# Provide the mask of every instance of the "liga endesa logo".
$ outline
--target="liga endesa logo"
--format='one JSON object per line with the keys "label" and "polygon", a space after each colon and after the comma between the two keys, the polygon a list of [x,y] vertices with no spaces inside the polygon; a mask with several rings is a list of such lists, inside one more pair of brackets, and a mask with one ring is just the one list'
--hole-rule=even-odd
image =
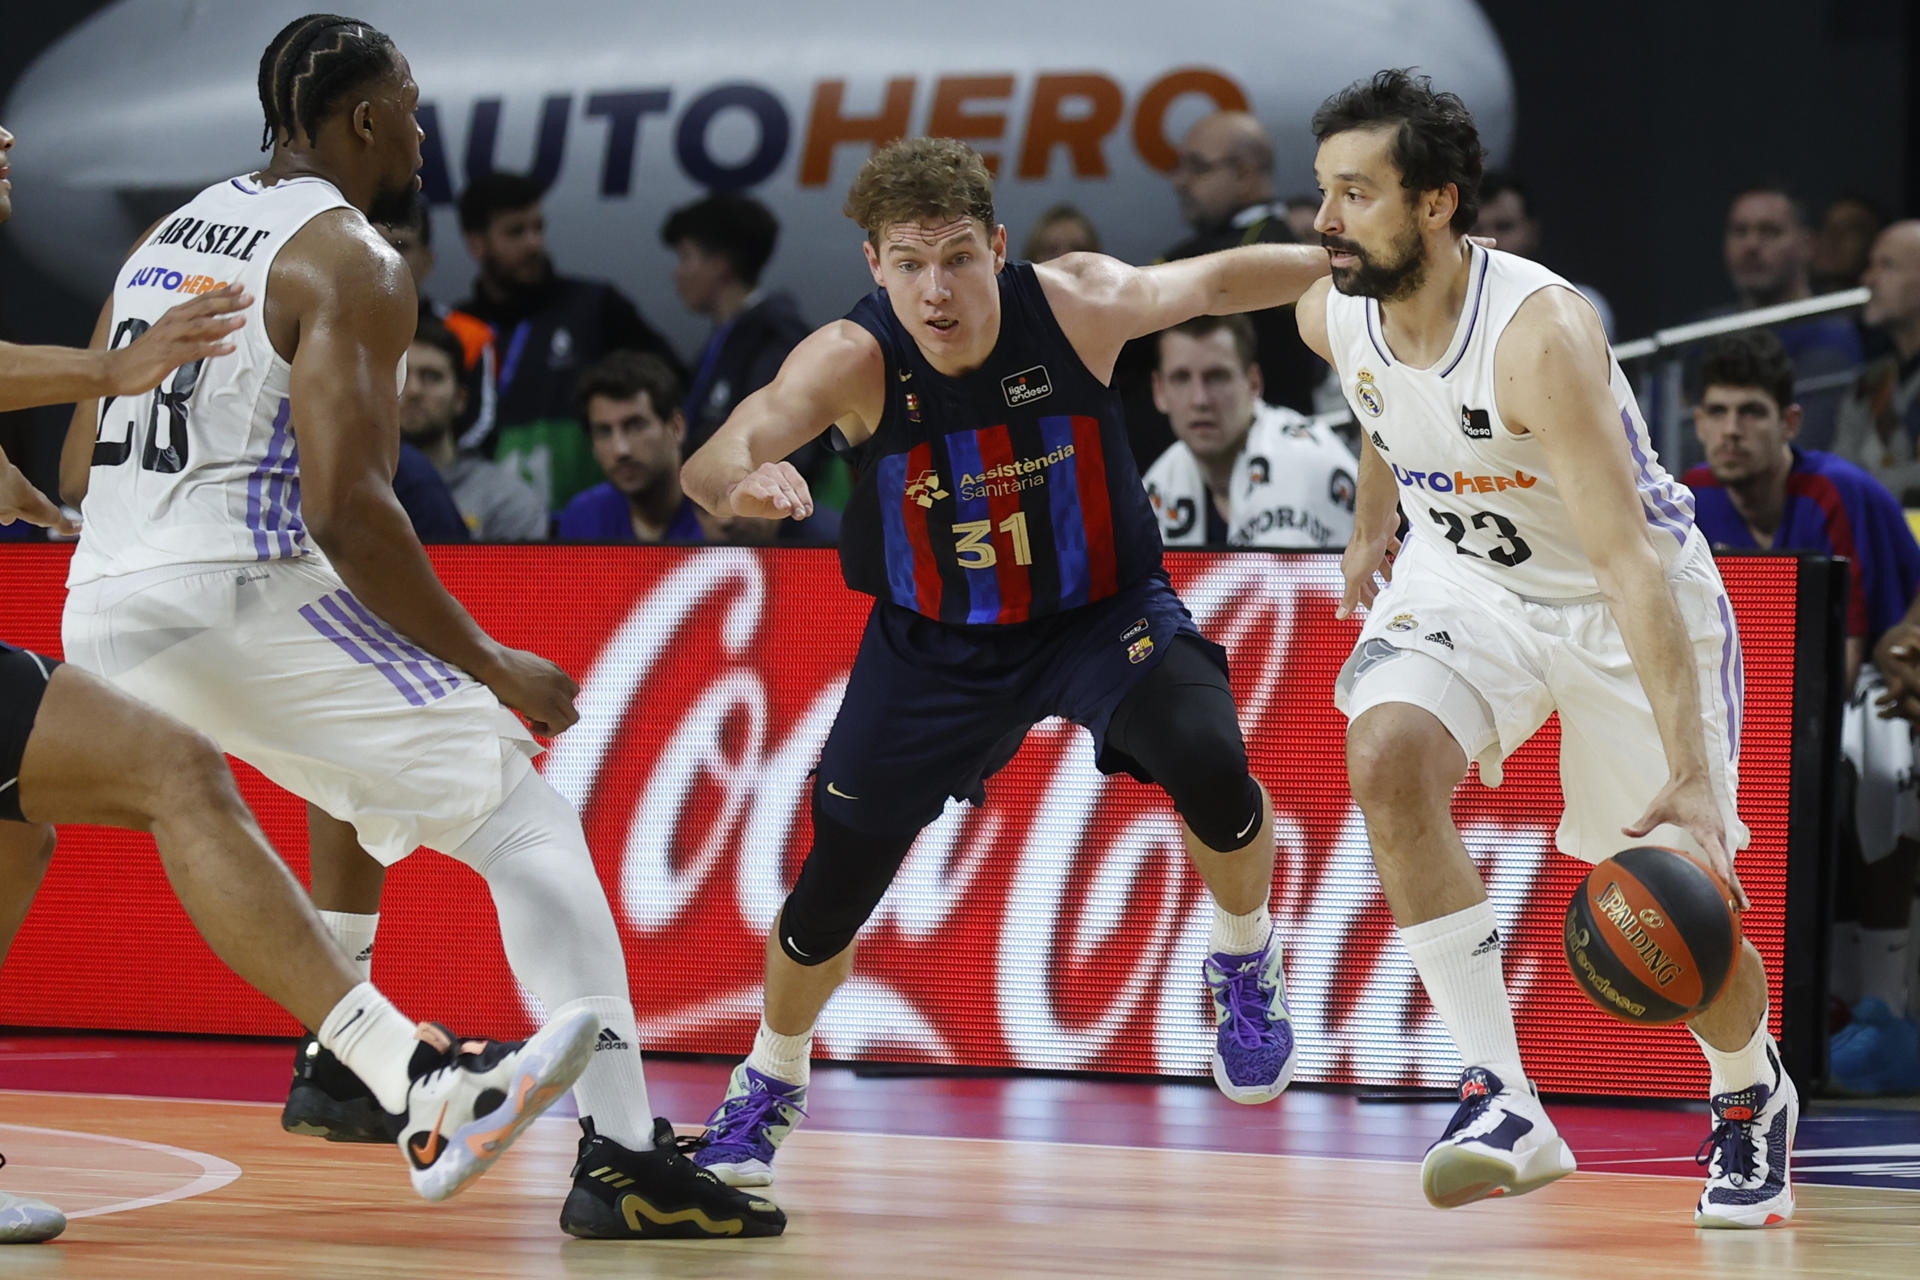
{"label": "liga endesa logo", "polygon": [[[645,589],[583,677],[579,724],[554,745],[544,773],[582,812],[627,945],[644,1042],[664,1050],[745,1049],[758,1015],[761,946],[810,841],[810,775],[840,702],[858,628],[813,633],[825,593],[843,593],[827,558],[768,560],[731,548],[688,555]],[[1097,773],[1087,733],[1056,719],[1036,727],[1015,762],[989,782],[986,807],[953,804],[920,838],[863,936],[854,979],[828,1007],[816,1039],[831,1056],[1202,1075],[1212,1050],[1213,1020],[1200,977],[1212,906],[1185,854],[1178,819],[1159,790]],[[1337,766],[1303,767],[1300,737],[1340,741],[1327,690],[1351,636],[1331,617],[1340,592],[1334,561],[1224,555],[1176,560],[1173,575],[1202,629],[1227,647],[1255,771],[1275,792],[1277,904],[1306,1079],[1447,1084],[1453,1061],[1375,887],[1363,825]],[[1549,839],[1543,826],[1492,822],[1467,815],[1469,846],[1494,852],[1485,866],[1495,901],[1510,902],[1531,890]],[[1517,998],[1524,998],[1539,959],[1508,955]],[[700,982],[686,983],[690,955],[698,955]]]}

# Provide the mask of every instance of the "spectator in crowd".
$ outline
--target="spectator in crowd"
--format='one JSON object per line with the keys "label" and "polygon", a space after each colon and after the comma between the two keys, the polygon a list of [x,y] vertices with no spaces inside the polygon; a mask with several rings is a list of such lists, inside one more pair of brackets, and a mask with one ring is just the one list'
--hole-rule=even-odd
{"label": "spectator in crowd", "polygon": [[1143,478],[1165,542],[1169,546],[1251,546],[1290,549],[1340,548],[1351,536],[1358,460],[1329,429],[1283,407],[1263,404],[1254,328],[1245,315],[1200,316],[1157,335],[1159,358],[1152,382],[1155,403],[1168,417],[1177,441],[1154,462]]}
{"label": "spectator in crowd", "polygon": [[1089,216],[1072,203],[1057,203],[1041,214],[1025,242],[1021,256],[1034,263],[1045,262],[1072,252],[1102,252],[1102,242]]}
{"label": "spectator in crowd", "polygon": [[[1803,202],[1792,192],[1779,184],[1760,184],[1738,192],[1729,205],[1724,238],[1725,262],[1737,301],[1713,314],[1720,315],[1802,300],[1812,296],[1810,272],[1813,239]],[[1832,446],[1839,402],[1844,391],[1844,380],[1836,377],[1860,366],[1863,348],[1854,322],[1843,316],[1829,315],[1772,325],[1801,381],[1828,382],[1814,390],[1802,390],[1798,398],[1803,410],[1801,437],[1805,446],[1824,449]]]}
{"label": "spectator in crowd", "polygon": [[[763,203],[742,194],[717,194],[673,211],[662,226],[661,241],[676,252],[675,288],[684,305],[713,324],[697,362],[684,408],[687,434],[683,452],[689,454],[713,433],[746,397],[769,383],[794,346],[810,332],[790,293],[760,291],[759,280],[777,242],[779,223]],[[844,507],[852,488],[848,466],[822,443],[812,441],[788,459],[807,480],[817,504],[837,512]],[[803,526],[791,524],[787,537],[798,535]]]}
{"label": "spectator in crowd", "polygon": [[[1540,261],[1541,230],[1527,189],[1511,174],[1495,172],[1486,175],[1481,188],[1481,205],[1474,233],[1493,239],[1496,248],[1531,260]],[[1588,285],[1575,283],[1574,287],[1595,307],[1609,341],[1615,337],[1614,317],[1610,304],[1597,290]]]}
{"label": "spectator in crowd", "polygon": [[403,438],[399,444],[397,465],[393,483],[394,494],[408,517],[419,540],[424,544],[468,542],[471,536],[447,483],[424,453]]}
{"label": "spectator in crowd", "polygon": [[1717,547],[1799,549],[1847,559],[1846,678],[1849,694],[1841,741],[1850,803],[1843,808],[1833,964],[1834,992],[1852,1007],[1852,1021],[1831,1043],[1830,1080],[1841,1091],[1865,1094],[1920,1090],[1920,1031],[1907,1017],[1907,957],[1920,813],[1914,792],[1914,747],[1910,725],[1873,717],[1869,708],[1888,687],[1882,674],[1865,660],[1879,639],[1902,620],[1920,590],[1920,550],[1897,500],[1867,472],[1835,455],[1794,446],[1802,415],[1793,398],[1794,370],[1779,339],[1764,329],[1715,338],[1703,353],[1694,423],[1709,461],[1684,477],[1695,492],[1699,528]]}
{"label": "spectator in crowd", "polygon": [[1865,366],[1839,405],[1834,450],[1873,474],[1908,506],[1920,505],[1920,458],[1915,441],[1920,435],[1920,219],[1892,223],[1875,239],[1863,279],[1870,292],[1861,320],[1888,340],[1893,350]]}
{"label": "spectator in crowd", "polygon": [[483,451],[517,469],[553,510],[595,482],[598,473],[576,414],[575,382],[581,368],[612,351],[652,352],[683,378],[684,369],[660,335],[647,324],[633,304],[609,284],[557,275],[546,249],[542,186],[525,175],[496,171],[477,177],[459,197],[459,213],[466,246],[479,268],[471,297],[459,306],[494,327],[499,354],[495,431]]}
{"label": "spectator in crowd", "polygon": [[1320,234],[1314,228],[1320,204],[1319,196],[1312,194],[1299,194],[1287,198],[1284,203],[1285,219],[1296,241],[1309,244],[1317,242]]}
{"label": "spectator in crowd", "polygon": [[1875,203],[1856,195],[1843,195],[1828,203],[1812,243],[1810,262],[1811,285],[1815,293],[1827,293],[1853,288],[1860,284],[1874,240],[1887,223]]}
{"label": "spectator in crowd", "polygon": [[415,195],[405,220],[380,225],[379,230],[406,263],[414,283],[419,305],[419,323],[438,322],[454,335],[462,347],[461,367],[466,406],[455,425],[456,443],[463,449],[478,449],[492,436],[495,418],[497,355],[492,327],[475,316],[430,299],[425,287],[436,261],[431,245],[431,213],[423,196]]}
{"label": "spectator in crowd", "polygon": [[[1178,260],[1237,245],[1267,242],[1292,243],[1295,238],[1275,191],[1272,140],[1257,119],[1245,112],[1219,112],[1200,119],[1186,134],[1171,177],[1182,214],[1195,234],[1166,251],[1165,260]],[[1255,326],[1259,362],[1267,377],[1262,399],[1304,412],[1311,410],[1312,392],[1325,367],[1300,341],[1291,307],[1248,313]]]}
{"label": "spectator in crowd", "polygon": [[409,351],[400,408],[402,438],[428,458],[445,482],[472,538],[493,542],[543,541],[548,537],[549,517],[544,503],[528,484],[507,467],[458,448],[454,429],[464,410],[467,393],[461,374],[465,349],[460,339],[437,319],[430,316],[421,319]]}
{"label": "spectator in crowd", "polygon": [[[1161,260],[1183,259],[1238,245],[1295,242],[1283,206],[1275,196],[1273,146],[1267,131],[1253,115],[1238,111],[1213,113],[1196,122],[1184,136],[1170,178],[1182,215],[1194,234],[1165,251]],[[1262,399],[1308,413],[1314,409],[1314,390],[1326,375],[1326,366],[1300,341],[1291,306],[1252,313],[1258,361],[1264,373]],[[1152,372],[1158,359],[1153,337],[1128,342],[1117,361],[1113,384],[1120,395],[1131,447],[1142,473],[1174,441],[1169,424],[1152,400]]]}
{"label": "spectator in crowd", "polygon": [[577,381],[578,412],[591,443],[591,455],[607,479],[575,496],[560,514],[557,537],[572,541],[661,543],[698,543],[704,539],[697,506],[682,492],[679,475],[686,432],[683,380],[659,357],[649,353],[614,352],[584,370]]}

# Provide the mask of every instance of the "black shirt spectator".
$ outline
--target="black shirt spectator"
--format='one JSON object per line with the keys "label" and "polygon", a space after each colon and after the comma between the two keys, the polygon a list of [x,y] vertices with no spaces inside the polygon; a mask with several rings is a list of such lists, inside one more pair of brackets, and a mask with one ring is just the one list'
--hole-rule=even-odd
{"label": "black shirt spectator", "polygon": [[[673,211],[662,226],[661,241],[676,252],[675,288],[685,306],[712,321],[712,332],[694,363],[684,407],[686,455],[703,445],[743,400],[772,381],[787,356],[810,331],[790,293],[760,289],[761,276],[778,240],[778,222],[765,205],[749,196],[730,193],[713,195]],[[820,443],[809,443],[787,459],[806,477],[817,507],[843,509],[850,487],[846,465]]]}
{"label": "black shirt spectator", "polygon": [[450,543],[471,541],[469,531],[447,484],[433,463],[418,449],[402,440],[399,449],[399,459],[393,485],[395,495],[408,516],[421,543]]}
{"label": "black shirt spectator", "polygon": [[608,283],[557,276],[544,244],[543,187],[524,175],[496,172],[477,178],[459,198],[461,223],[468,250],[480,267],[472,296],[459,307],[494,327],[498,352],[496,431],[486,451],[516,467],[554,509],[601,479],[578,418],[574,390],[580,369],[610,352],[623,350],[656,354],[682,377],[685,367],[634,305]]}
{"label": "black shirt spectator", "polygon": [[[1167,250],[1161,260],[1178,260],[1240,245],[1295,242],[1284,203],[1278,199],[1273,180],[1272,140],[1257,119],[1243,112],[1219,112],[1197,121],[1184,138],[1172,176],[1175,193],[1193,234]],[[1248,313],[1256,333],[1257,360],[1266,376],[1263,400],[1311,414],[1315,389],[1327,368],[1300,340],[1292,306]],[[1127,344],[1114,374],[1136,460],[1143,472],[1174,439],[1166,419],[1152,403],[1151,374],[1157,359],[1155,341],[1151,336]]]}

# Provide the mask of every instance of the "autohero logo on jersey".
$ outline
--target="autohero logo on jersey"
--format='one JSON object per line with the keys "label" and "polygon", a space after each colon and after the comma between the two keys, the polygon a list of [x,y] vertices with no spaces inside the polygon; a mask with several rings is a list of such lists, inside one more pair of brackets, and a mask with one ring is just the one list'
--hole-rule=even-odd
{"label": "autohero logo on jersey", "polygon": [[227,282],[204,274],[190,274],[160,266],[144,267],[135,273],[128,282],[128,288],[152,287],[172,292],[195,295],[223,288]]}
{"label": "autohero logo on jersey", "polygon": [[959,483],[960,498],[967,500],[1013,495],[1030,488],[1038,487],[1046,482],[1048,468],[1075,456],[1075,446],[1069,442],[1040,457],[1019,459],[987,468],[979,473],[962,474]]}
{"label": "autohero logo on jersey", "polygon": [[1517,469],[1512,475],[1471,475],[1458,471],[1426,471],[1406,468],[1397,463],[1389,463],[1396,479],[1402,485],[1434,492],[1491,493],[1515,488],[1529,489],[1538,483],[1538,478]]}
{"label": "autohero logo on jersey", "polygon": [[1044,366],[1036,366],[1004,378],[1001,383],[1006,402],[1009,407],[1017,408],[1053,394],[1048,373]]}

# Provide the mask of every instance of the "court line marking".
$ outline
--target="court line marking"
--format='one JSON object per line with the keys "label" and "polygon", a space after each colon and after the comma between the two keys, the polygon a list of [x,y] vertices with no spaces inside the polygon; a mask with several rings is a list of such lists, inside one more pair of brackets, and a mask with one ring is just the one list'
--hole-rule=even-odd
{"label": "court line marking", "polygon": [[170,1191],[70,1212],[65,1215],[70,1220],[121,1212],[173,1202],[212,1192],[228,1185],[239,1178],[243,1171],[241,1167],[220,1157],[170,1145],[114,1135],[0,1122],[0,1129],[60,1138],[80,1138],[168,1154],[199,1166],[202,1172],[191,1181]]}
{"label": "court line marking", "polygon": [[[1035,1138],[1008,1138],[850,1130],[815,1126],[807,1131],[863,1138],[920,1139],[959,1142],[1021,1144],[1068,1147],[1112,1151],[1145,1151],[1283,1159],[1323,1160],[1374,1165],[1386,1164],[1416,1168],[1423,1162],[1414,1160],[1292,1152],[1258,1152],[1206,1147],[1146,1146]],[[0,1090],[0,1096],[53,1096],[139,1102],[163,1102],[254,1107],[282,1107],[282,1102],[43,1090]],[[1613,1171],[1582,1166],[1574,1173],[1598,1177],[1658,1178],[1699,1182],[1702,1174],[1667,1174]],[[1911,1194],[1920,1193],[1920,1187],[1861,1186],[1850,1183],[1806,1183],[1812,1186],[1838,1186],[1861,1190],[1886,1190]],[[570,1117],[547,1115],[535,1121],[535,1128],[570,1122]],[[1669,1163],[1693,1159],[1692,1155],[1683,1155],[1642,1158],[1648,1163]],[[1799,1171],[1803,1176],[1823,1172],[1819,1168]],[[1598,1164],[1630,1163],[1625,1160],[1594,1161]]]}

